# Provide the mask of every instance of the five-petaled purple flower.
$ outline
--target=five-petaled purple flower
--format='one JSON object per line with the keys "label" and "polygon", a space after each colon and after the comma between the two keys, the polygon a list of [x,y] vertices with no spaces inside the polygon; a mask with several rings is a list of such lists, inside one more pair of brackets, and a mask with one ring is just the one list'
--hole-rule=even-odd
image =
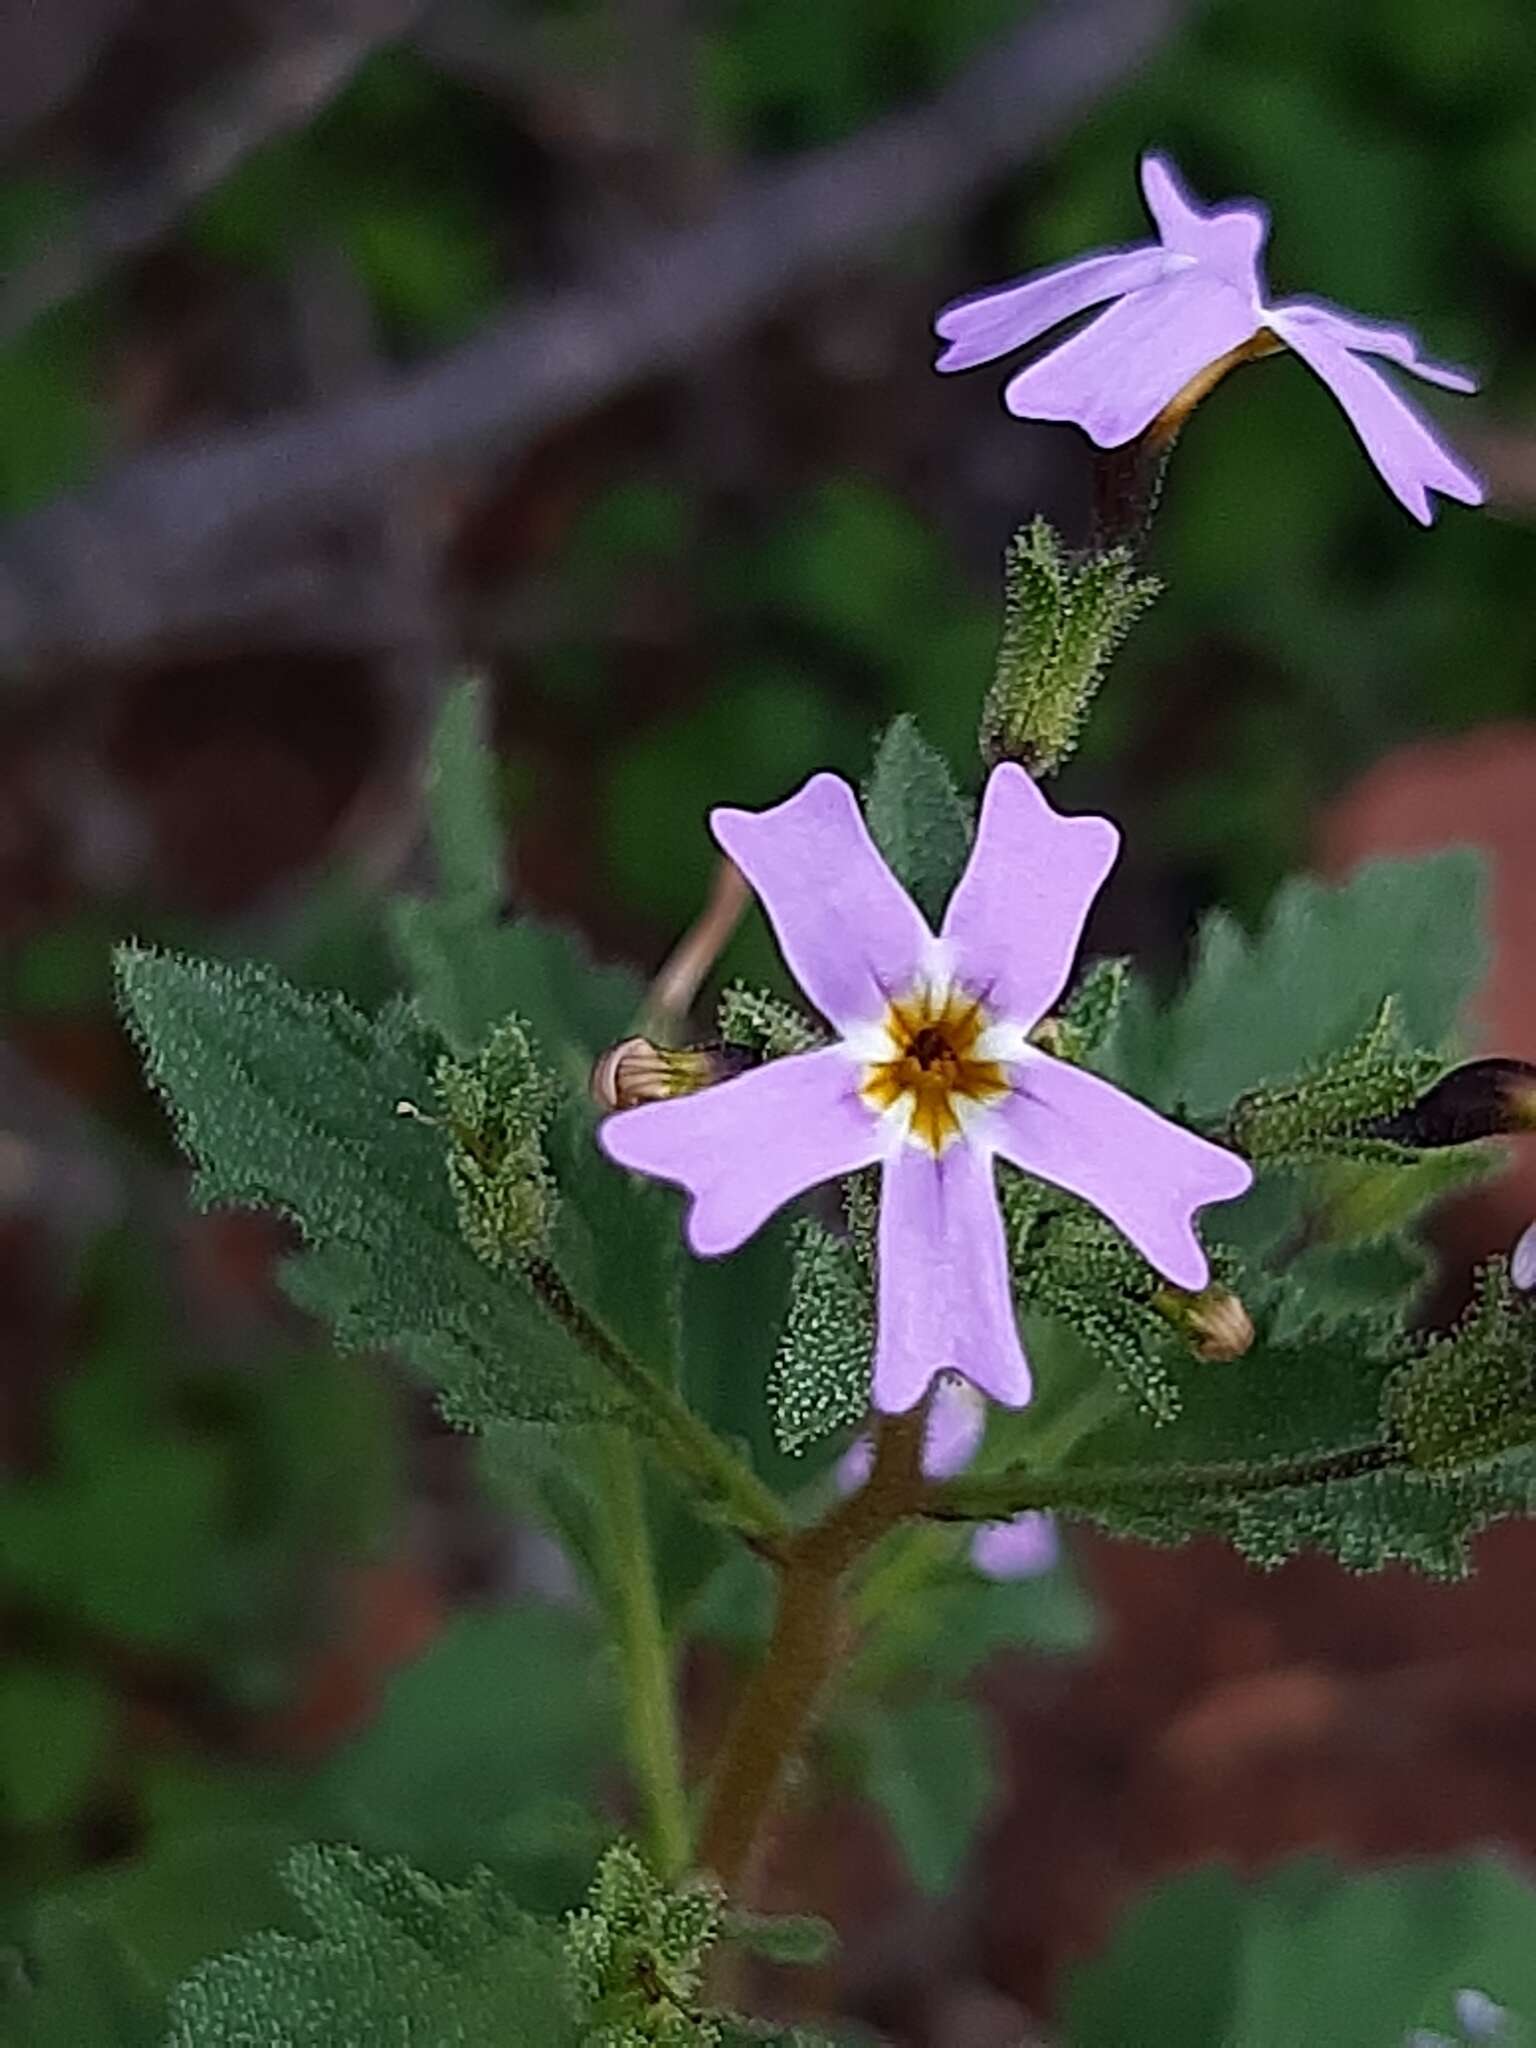
{"label": "five-petaled purple flower", "polygon": [[1088,910],[1118,853],[1119,833],[1105,818],[1059,816],[1021,767],[1005,762],[989,778],[971,856],[935,935],[875,848],[847,783],[818,773],[794,797],[762,813],[718,808],[710,818],[715,838],[757,891],[794,978],[838,1034],[837,1043],[774,1061],[698,1093],[617,1113],[600,1126],[601,1145],[617,1163],[683,1185],[693,1197],[685,1230],[695,1253],[713,1256],[736,1250],[783,1204],[814,1185],[878,1163],[884,1173],[877,1243],[877,1337],[872,1401],[885,1413],[910,1410],[938,1372],[952,1368],[1004,1404],[1023,1405],[1032,1386],[1016,1323],[993,1165],[995,1155],[1092,1203],[1176,1286],[1200,1289],[1209,1271],[1191,1219],[1201,1206],[1243,1194],[1252,1179],[1247,1164],[1092,1075],[1031,1045],[1028,1034],[1063,993]]}
{"label": "five-petaled purple flower", "polygon": [[[922,1453],[924,1475],[937,1479],[951,1477],[969,1465],[986,1431],[985,1400],[968,1382],[946,1373],[935,1384],[926,1420]],[[1054,1518],[1043,1511],[1026,1511],[1007,1519],[980,1525],[971,1537],[970,1554],[974,1567],[990,1579],[1017,1579],[1037,1576],[1053,1568],[1061,1548]],[[866,1480],[874,1460],[871,1438],[860,1437],[839,1460],[836,1479],[843,1492],[850,1492]]]}
{"label": "five-petaled purple flower", "polygon": [[1484,486],[1368,358],[1383,357],[1427,381],[1464,393],[1477,388],[1473,377],[1424,359],[1410,330],[1369,320],[1316,298],[1269,299],[1259,259],[1268,231],[1268,210],[1252,201],[1207,208],[1192,199],[1168,157],[1153,153],[1142,158],[1140,185],[1160,240],[1097,253],[957,300],[940,310],[935,330],[949,345],[935,367],[959,371],[1012,353],[1069,319],[1113,299],[1115,304],[1015,374],[1005,388],[1005,404],[1018,417],[1075,421],[1100,447],[1115,448],[1139,436],[1200,373],[1267,331],[1298,354],[1335,395],[1388,487],[1416,520],[1431,524],[1430,489],[1475,506],[1483,501]]}

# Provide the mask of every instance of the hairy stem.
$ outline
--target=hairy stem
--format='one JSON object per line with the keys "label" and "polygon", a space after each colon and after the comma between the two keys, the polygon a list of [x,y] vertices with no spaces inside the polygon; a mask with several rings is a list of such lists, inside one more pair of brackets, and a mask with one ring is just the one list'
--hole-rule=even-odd
{"label": "hairy stem", "polygon": [[573,1297],[557,1270],[541,1259],[528,1265],[528,1277],[539,1299],[632,1399],[650,1442],[685,1486],[765,1554],[777,1556],[794,1532],[794,1523],[779,1498],[677,1395],[665,1381],[635,1358]]}
{"label": "hairy stem", "polygon": [[633,1440],[619,1428],[603,1431],[598,1461],[607,1543],[606,1564],[616,1620],[626,1711],[625,1735],[631,1764],[645,1807],[649,1850],[656,1868],[668,1879],[679,1877],[689,1863],[689,1819],[675,1706],[675,1673],[658,1602],[649,1526],[646,1516],[639,1459]]}
{"label": "hairy stem", "polygon": [[695,1860],[735,1893],[747,1879],[791,1764],[805,1742],[849,1631],[839,1594],[848,1567],[898,1521],[915,1512],[921,1493],[920,1457],[926,1415],[921,1409],[877,1426],[873,1466],[867,1484],[787,1546],[773,1631],[765,1657],[742,1695],[715,1768]]}

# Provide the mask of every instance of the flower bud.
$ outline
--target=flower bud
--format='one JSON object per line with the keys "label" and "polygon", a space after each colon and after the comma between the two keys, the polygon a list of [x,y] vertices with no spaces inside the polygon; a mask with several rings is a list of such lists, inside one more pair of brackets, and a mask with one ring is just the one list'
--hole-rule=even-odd
{"label": "flower bud", "polygon": [[1361,1127],[1362,1133],[1421,1150],[1463,1144],[1481,1139],[1536,1130],[1536,1065],[1510,1058],[1487,1058],[1466,1063],[1445,1074],[1426,1092],[1400,1112]]}
{"label": "flower bud", "polygon": [[1154,1295],[1152,1305],[1184,1336],[1197,1356],[1207,1361],[1222,1362],[1238,1359],[1251,1350],[1255,1337],[1253,1322],[1237,1293],[1217,1283],[1195,1294],[1166,1285]]}
{"label": "flower bud", "polygon": [[593,1068],[590,1085],[593,1100],[604,1110],[617,1111],[691,1094],[734,1076],[752,1062],[748,1056],[738,1051],[717,1046],[678,1049],[659,1046],[639,1036],[625,1040],[602,1054]]}

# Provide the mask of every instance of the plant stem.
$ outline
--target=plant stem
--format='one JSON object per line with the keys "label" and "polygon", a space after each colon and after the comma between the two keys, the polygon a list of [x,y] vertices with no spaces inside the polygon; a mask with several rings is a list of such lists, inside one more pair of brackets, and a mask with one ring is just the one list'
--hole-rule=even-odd
{"label": "plant stem", "polygon": [[791,1762],[804,1743],[848,1632],[839,1596],[841,1579],[850,1565],[896,1523],[915,1512],[922,1488],[920,1461],[925,1415],[922,1409],[877,1425],[873,1466],[867,1484],[794,1539],[785,1552],[773,1633],[763,1660],[742,1694],[714,1773],[695,1860],[735,1893],[746,1879]]}
{"label": "plant stem", "polygon": [[556,1268],[539,1259],[527,1267],[529,1281],[541,1301],[621,1387],[634,1404],[651,1443],[688,1486],[766,1555],[775,1556],[794,1533],[794,1523],[779,1498],[678,1396],[659,1374],[652,1373],[574,1298]]}
{"label": "plant stem", "polygon": [[676,1714],[673,1664],[658,1601],[652,1548],[644,1501],[640,1463],[633,1440],[622,1429],[603,1430],[598,1458],[608,1551],[607,1564],[617,1623],[620,1661],[627,1709],[625,1734],[632,1767],[645,1804],[651,1857],[661,1876],[674,1880],[686,1869],[689,1856],[689,1819]]}
{"label": "plant stem", "polygon": [[917,1511],[928,1517],[942,1520],[991,1521],[1033,1510],[1086,1512],[1111,1504],[1156,1506],[1174,1494],[1192,1497],[1273,1492],[1293,1486],[1358,1477],[1402,1462],[1402,1451],[1388,1442],[1347,1446],[1336,1451],[1256,1462],[1170,1464],[1160,1469],[1138,1466],[1046,1471],[1017,1466],[1000,1472],[951,1480],[929,1488]]}

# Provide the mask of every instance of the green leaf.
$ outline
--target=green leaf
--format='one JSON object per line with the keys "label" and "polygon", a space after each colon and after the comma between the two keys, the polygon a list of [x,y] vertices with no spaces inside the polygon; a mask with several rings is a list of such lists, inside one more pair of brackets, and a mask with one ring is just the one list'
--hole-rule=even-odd
{"label": "green leaf", "polygon": [[1485,972],[1484,863],[1474,851],[1454,849],[1414,859],[1372,862],[1339,886],[1295,878],[1278,891],[1263,927],[1251,938],[1221,911],[1205,920],[1186,986],[1158,1013],[1143,992],[1125,1002],[1107,1048],[1110,1076],[1163,1109],[1200,1121],[1218,1121],[1244,1090],[1286,1079],[1310,1062],[1326,1058],[1366,1031],[1389,998],[1396,998],[1404,1034],[1413,1045],[1438,1046],[1448,1039]]}
{"label": "green leaf", "polygon": [[573,1339],[545,1313],[516,1277],[489,1269],[467,1244],[457,1223],[439,1133],[398,1113],[399,1102],[430,1102],[438,1047],[400,1008],[371,1021],[339,999],[301,992],[258,965],[229,968],[129,947],[118,954],[119,993],[149,1073],[198,1169],[193,1192],[201,1203],[270,1209],[294,1221],[312,1250],[292,1269],[294,1291],[301,1304],[327,1316],[345,1345],[394,1348],[438,1383],[445,1414],[475,1428],[502,1419],[556,1420],[610,1413],[614,1404]]}
{"label": "green leaf", "polygon": [[970,823],[946,762],[924,741],[913,718],[904,714],[889,725],[879,741],[864,800],[865,815],[874,841],[931,926],[936,928],[965,863],[971,839]]}
{"label": "green leaf", "polygon": [[0,1949],[0,2037],[8,2048],[161,2048],[164,2036],[164,2000],[135,1958],[105,1926],[67,1900],[55,1899],[37,1905],[30,1918],[22,1947],[15,1950]]}
{"label": "green leaf", "polygon": [[1437,2028],[1457,2040],[1453,2000],[1464,1987],[1478,1988],[1528,2022],[1536,2010],[1536,1893],[1505,1865],[1488,1857],[1347,1876],[1322,1859],[1294,1864],[1248,1886],[1223,1869],[1209,1868],[1158,1887],[1127,1914],[1103,1955],[1068,1970],[1064,2003],[1067,2041],[1077,2048],[1127,2040],[1177,2043],[1180,2048],[1294,2048],[1296,2043],[1327,2043],[1329,2048],[1393,2048],[1419,2027]]}
{"label": "green leaf", "polygon": [[200,1960],[265,1927],[298,1927],[299,1921],[278,1880],[279,1865],[300,1831],[292,1812],[167,1835],[131,1861],[98,1866],[71,1881],[66,1898],[119,1941],[163,1999],[180,1976]]}
{"label": "green leaf", "polygon": [[431,739],[425,783],[430,838],[437,867],[439,900],[467,917],[493,920],[500,912],[505,885],[505,839],[497,787],[496,762],[487,742],[487,692],[480,678],[463,679],[447,693]]}
{"label": "green leaf", "polygon": [[[1178,1412],[1154,1430],[1137,1413],[1123,1409],[1084,1431],[1054,1468],[1006,1480],[990,1477],[950,1482],[970,1494],[978,1519],[1032,1504],[1083,1516],[1122,1536],[1172,1544],[1202,1533],[1221,1536],[1258,1564],[1271,1566],[1305,1548],[1322,1550],[1353,1570],[1370,1570],[1396,1560],[1441,1577],[1465,1573],[1470,1538],[1491,1522],[1536,1507],[1536,1451],[1529,1447],[1424,1473],[1408,1467],[1405,1450],[1382,1430],[1383,1396],[1392,1374],[1414,1346],[1379,1314],[1329,1326],[1292,1320],[1289,1336],[1274,1333],[1275,1302],[1254,1298],[1256,1342],[1246,1357],[1213,1365],[1190,1358],[1178,1377]],[[1043,1384],[1088,1388],[1096,1377],[1095,1363],[1063,1325],[1043,1321],[1031,1327],[1031,1350]],[[1025,1456],[1039,1422],[1028,1414],[1009,1426],[1010,1441]]]}
{"label": "green leaf", "polygon": [[593,1802],[614,1754],[617,1737],[612,1675],[589,1617],[567,1610],[524,1603],[501,1611],[461,1614],[421,1659],[393,1677],[375,1720],[326,1770],[322,1794],[339,1830],[379,1848],[398,1852],[444,1876],[458,1877],[519,1832],[520,1816],[554,1796],[580,1804]]}
{"label": "green leaf", "polygon": [[122,1439],[108,1467],[50,1474],[0,1496],[0,1540],[11,1574],[37,1598],[73,1614],[111,1636],[163,1648],[204,1644],[220,1598],[210,1570],[232,1507],[233,1471],[229,1453],[218,1444],[147,1433]]}
{"label": "green leaf", "polygon": [[461,1055],[474,1054],[499,1022],[514,1013],[526,1022],[540,1047],[573,1086],[583,1086],[592,1057],[625,1033],[641,998],[641,985],[627,969],[594,966],[574,936],[530,918],[501,922],[505,881],[505,836],[500,815],[495,758],[487,744],[485,687],[468,679],[448,695],[434,731],[427,777],[430,834],[439,880],[435,897],[398,897],[388,906],[391,941],[423,1014]]}
{"label": "green leaf", "polygon": [[1403,1163],[1405,1148],[1360,1134],[1362,1126],[1391,1115],[1416,1101],[1444,1066],[1436,1052],[1407,1045],[1397,1022],[1397,999],[1388,996],[1367,1030],[1341,1048],[1309,1063],[1304,1072],[1290,1081],[1248,1091],[1233,1105],[1222,1133],[1224,1140],[1257,1165],[1271,1167],[1341,1156]]}
{"label": "green leaf", "polygon": [[569,1085],[584,1086],[593,1059],[628,1031],[644,993],[638,979],[626,968],[594,964],[575,935],[527,916],[510,923],[495,923],[425,899],[399,897],[389,907],[390,937],[422,1014],[461,1055],[474,1052],[497,1023],[513,1012],[525,1020],[540,1046]]}
{"label": "green leaf", "polygon": [[16,1829],[46,1828],[66,1821],[84,1800],[104,1762],[114,1719],[113,1702],[104,1685],[94,1676],[16,1660],[0,1672],[0,1824]]}
{"label": "green leaf", "polygon": [[975,1571],[953,1572],[932,1589],[933,1611],[927,1633],[929,1643],[918,1661],[926,1677],[957,1682],[999,1652],[1022,1652],[1038,1655],[1078,1655],[1094,1647],[1099,1633],[1094,1605],[1069,1563],[1063,1562],[1042,1573],[1010,1579],[993,1579]]}
{"label": "green leaf", "polygon": [[982,1710],[964,1698],[937,1694],[920,1697],[908,1703],[873,1710],[861,1725],[864,1792],[882,1809],[919,1888],[937,1897],[949,1890],[957,1878],[993,1794],[995,1777],[993,1740]]}
{"label": "green leaf", "polygon": [[443,1884],[395,1857],[369,1858],[352,1849],[316,1846],[293,1853],[286,1880],[317,1929],[312,1939],[273,1933],[258,1936],[236,1953],[199,1965],[174,1994],[167,2048],[334,2048],[341,2014],[350,2040],[421,2048],[579,2048],[556,1931],[523,1915],[486,1871],[475,1872],[461,1885]]}

